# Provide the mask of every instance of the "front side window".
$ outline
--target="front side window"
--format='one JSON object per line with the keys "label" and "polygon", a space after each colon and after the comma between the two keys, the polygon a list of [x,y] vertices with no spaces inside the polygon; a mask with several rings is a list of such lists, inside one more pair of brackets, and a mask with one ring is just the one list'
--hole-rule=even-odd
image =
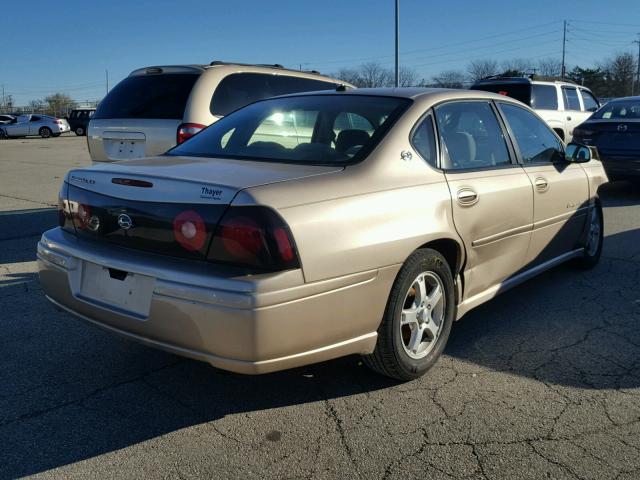
{"label": "front side window", "polygon": [[442,168],[457,170],[463,169],[492,168],[510,165],[511,161],[502,129],[489,102],[479,101],[472,102],[454,102],[441,105],[435,110],[438,129],[443,150]]}
{"label": "front side window", "polygon": [[577,89],[573,87],[562,87],[563,97],[564,98],[565,110],[572,110],[579,111],[581,110],[580,103],[577,92]]}
{"label": "front side window", "polygon": [[583,100],[584,108],[587,111],[595,112],[599,108],[599,104],[593,95],[589,92],[585,90],[580,90],[581,95]]}
{"label": "front side window", "polygon": [[437,167],[436,150],[436,144],[432,116],[429,115],[423,119],[414,131],[412,135],[411,142],[413,146],[427,163],[433,167]]}
{"label": "front side window", "polygon": [[564,157],[562,144],[556,136],[544,122],[532,113],[522,108],[515,105],[501,103],[500,107],[513,133],[514,138],[519,148],[522,159],[525,164],[539,163],[549,163],[561,161]]}
{"label": "front side window", "polygon": [[260,101],[238,110],[216,122],[202,132],[170,151],[169,155],[181,155],[269,161],[287,163],[302,163],[326,165],[354,163],[366,157],[411,102],[408,98],[374,97],[362,95],[335,94],[331,95],[312,95],[276,98]]}
{"label": "front side window", "polygon": [[213,115],[224,116],[240,108],[256,101],[281,95],[311,91],[335,89],[337,85],[330,82],[312,79],[282,75],[255,73],[234,73],[227,76],[220,82],[215,91],[210,104],[210,110]]}
{"label": "front side window", "polygon": [[552,85],[544,85],[534,84],[532,86],[531,107],[535,109],[546,110],[558,110],[558,99],[556,87]]}

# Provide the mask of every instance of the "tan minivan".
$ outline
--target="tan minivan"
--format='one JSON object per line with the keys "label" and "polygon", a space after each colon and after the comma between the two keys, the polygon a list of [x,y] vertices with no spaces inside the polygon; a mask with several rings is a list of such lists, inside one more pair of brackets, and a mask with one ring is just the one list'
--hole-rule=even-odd
{"label": "tan minivan", "polygon": [[250,65],[215,61],[208,65],[156,66],[137,69],[113,88],[100,104],[89,125],[88,146],[92,162],[109,162],[146,157],[161,154],[190,137],[229,113],[257,100],[290,93],[334,89],[339,85],[352,86],[339,80],[323,76],[314,71],[299,71],[286,69],[279,65]]}

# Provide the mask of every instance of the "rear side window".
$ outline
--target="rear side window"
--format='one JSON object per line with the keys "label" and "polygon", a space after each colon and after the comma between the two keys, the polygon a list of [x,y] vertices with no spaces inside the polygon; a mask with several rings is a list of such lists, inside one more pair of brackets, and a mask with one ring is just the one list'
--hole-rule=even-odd
{"label": "rear side window", "polygon": [[436,155],[436,146],[432,116],[429,115],[423,119],[419,125],[414,131],[411,140],[413,146],[429,165],[437,168]]}
{"label": "rear side window", "polygon": [[253,73],[234,73],[224,78],[217,87],[211,101],[210,110],[213,115],[224,116],[240,108],[258,100],[291,93],[335,89],[338,84],[318,80],[280,75]]}
{"label": "rear side window", "polygon": [[581,111],[580,104],[576,88],[572,87],[562,87],[563,94],[565,106],[565,110],[572,110]]}
{"label": "rear side window", "polygon": [[442,161],[444,169],[454,170],[486,168],[494,168],[512,164],[502,129],[490,104],[483,101],[474,102],[454,102],[442,105],[436,108],[436,119],[441,142],[444,148]]}
{"label": "rear side window", "polygon": [[554,110],[558,110],[558,100],[556,87],[551,85],[534,85],[532,87],[531,104],[530,106],[535,109]]}
{"label": "rear side window", "polygon": [[585,90],[580,90],[582,97],[585,110],[595,112],[599,107],[598,103],[591,93]]}
{"label": "rear side window", "polygon": [[159,75],[132,76],[126,78],[113,88],[100,104],[93,118],[98,119],[172,119],[181,120],[184,114],[185,106],[191,91],[199,75],[193,74],[163,74]]}

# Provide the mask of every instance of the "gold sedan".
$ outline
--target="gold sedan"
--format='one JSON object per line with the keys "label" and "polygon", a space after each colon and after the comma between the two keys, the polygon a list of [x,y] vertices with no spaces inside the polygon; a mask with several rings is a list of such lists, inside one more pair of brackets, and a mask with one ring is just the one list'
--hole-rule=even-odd
{"label": "gold sedan", "polygon": [[501,292],[566,260],[588,268],[598,261],[603,243],[603,218],[597,191],[607,179],[594,151],[578,144],[565,147],[555,133],[529,108],[511,98],[479,91],[411,89],[339,89],[335,91],[299,94],[256,102],[231,114],[164,155],[73,170],[67,175],[60,193],[60,226],[43,234],[38,246],[40,277],[46,295],[55,304],[88,321],[135,340],[240,373],[264,373],[358,353],[369,366],[386,375],[407,381],[423,374],[435,363],[445,347],[453,321]]}

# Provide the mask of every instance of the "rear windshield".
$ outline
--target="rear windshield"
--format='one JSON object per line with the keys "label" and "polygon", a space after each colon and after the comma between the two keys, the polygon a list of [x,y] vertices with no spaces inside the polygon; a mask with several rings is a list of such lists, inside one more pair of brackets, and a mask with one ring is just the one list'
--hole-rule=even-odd
{"label": "rear windshield", "polygon": [[100,104],[93,118],[98,119],[110,119],[114,118],[123,119],[182,119],[189,94],[199,75],[195,74],[163,74],[159,75],[132,76],[125,79],[112,89]]}
{"label": "rear windshield", "polygon": [[211,101],[210,110],[213,115],[224,116],[242,107],[259,100],[287,94],[324,90],[331,90],[336,88],[338,84],[319,80],[281,75],[254,73],[235,73],[224,78],[217,87]]}
{"label": "rear windshield", "polygon": [[640,119],[640,100],[626,100],[624,101],[615,101],[609,102],[602,107],[592,115],[591,119]]}
{"label": "rear windshield", "polygon": [[330,95],[315,95],[275,98],[254,103],[225,117],[169,152],[168,155],[182,155],[270,161],[274,162],[315,164],[320,165],[353,163],[365,158],[411,101],[403,98],[340,94]]}
{"label": "rear windshield", "polygon": [[475,85],[470,88],[473,90],[479,90],[491,92],[511,97],[524,103],[530,106],[531,85],[528,83],[496,83],[492,84],[483,84]]}

